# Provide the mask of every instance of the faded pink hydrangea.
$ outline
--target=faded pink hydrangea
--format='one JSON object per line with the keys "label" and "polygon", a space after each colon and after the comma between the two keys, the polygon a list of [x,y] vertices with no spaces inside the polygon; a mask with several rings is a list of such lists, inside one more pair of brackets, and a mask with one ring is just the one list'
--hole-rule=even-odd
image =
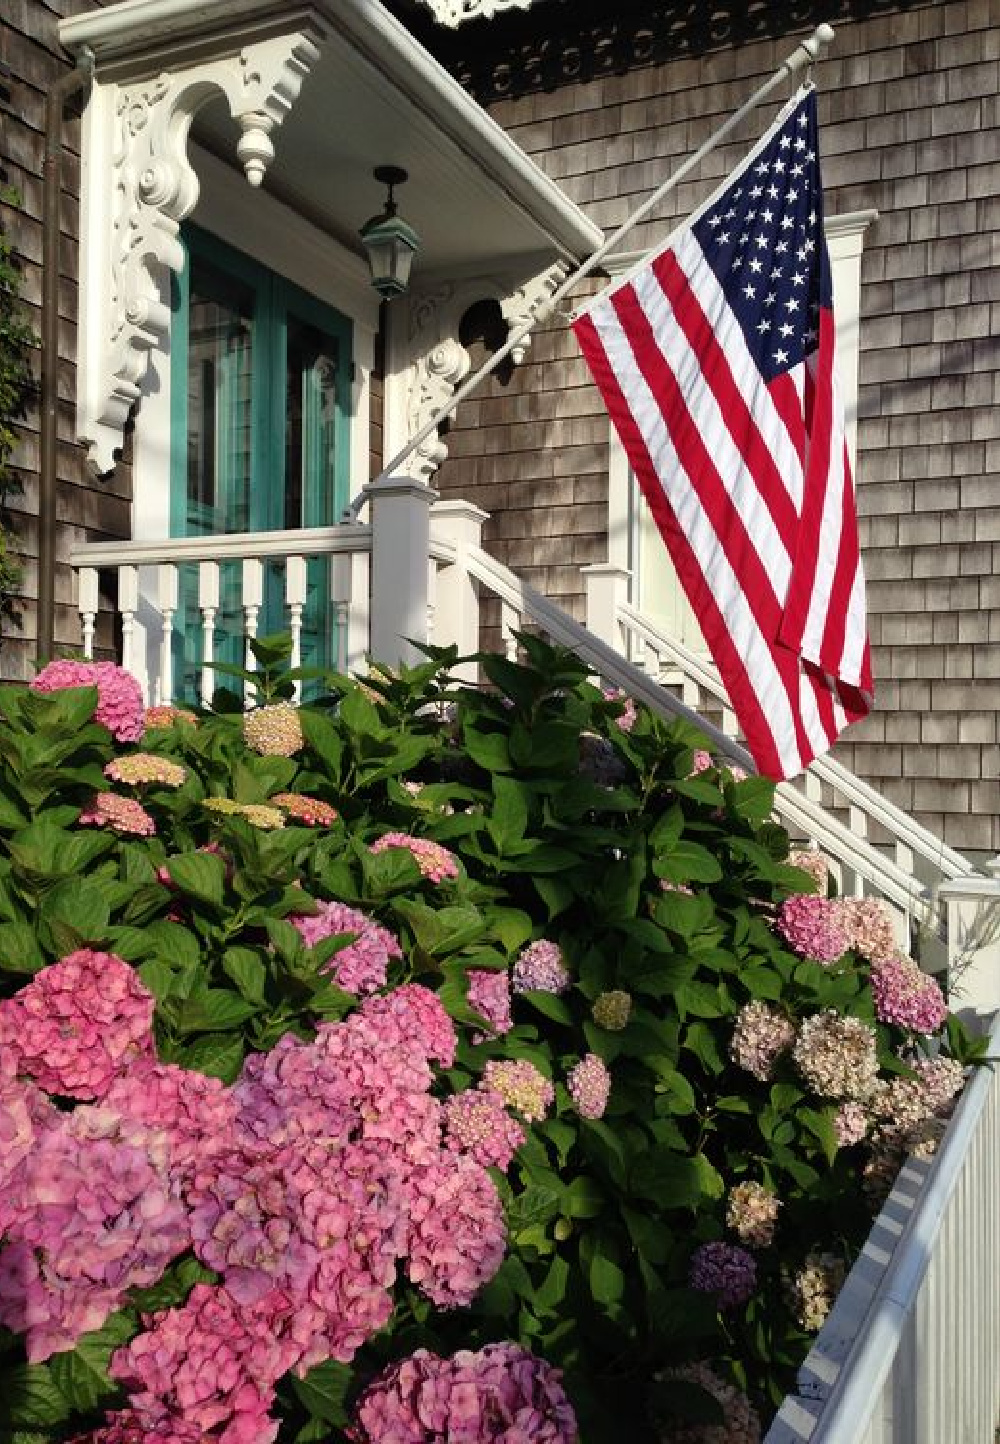
{"label": "faded pink hydrangea", "polygon": [[776,1059],[791,1048],[795,1040],[796,1031],[793,1023],[786,1015],[765,1002],[755,1000],[743,1006],[737,1016],[730,1048],[730,1057],[742,1068],[763,1082],[770,1079]]}
{"label": "faded pink hydrangea", "polygon": [[0,1005],[0,1049],[10,1055],[19,1074],[31,1078],[48,1093],[86,1100],[103,1099],[116,1076],[136,1058],[153,1053],[152,1020],[155,1000],[131,966],[115,955],[83,948],[40,971],[23,989]]}
{"label": "faded pink hydrangea", "polygon": [[773,1240],[782,1201],[760,1183],[749,1181],[735,1186],[730,1192],[727,1200],[726,1221],[728,1227],[734,1231],[743,1243],[751,1247],[764,1248],[769,1247]]}
{"label": "faded pink hydrangea", "polygon": [[503,1099],[505,1104],[521,1114],[528,1122],[543,1121],[554,1101],[554,1086],[530,1060],[487,1060],[482,1073],[483,1086],[497,1092]]}
{"label": "faded pink hydrangea", "polygon": [[829,964],[842,957],[850,945],[850,938],[841,918],[838,901],[802,893],[786,899],[779,908],[775,924],[776,929],[792,948],[802,956],[822,964]]}
{"label": "faded pink hydrangea", "polygon": [[878,1085],[878,1062],[875,1030],[859,1019],[841,1015],[831,1008],[808,1018],[802,1023],[793,1050],[794,1061],[802,1078],[818,1096],[838,1101],[851,1099],[863,1102],[872,1096]]}
{"label": "faded pink hydrangea", "polygon": [[833,1125],[838,1146],[844,1148],[852,1146],[864,1140],[868,1131],[869,1117],[864,1106],[857,1101],[848,1101],[841,1104],[834,1116]]}
{"label": "faded pink hydrangea", "polygon": [[899,950],[892,916],[886,904],[880,899],[871,898],[857,899],[842,899],[839,905],[843,925],[848,934],[850,945],[870,962],[885,962],[895,957]]}
{"label": "faded pink hydrangea", "polygon": [[846,1276],[845,1260],[837,1254],[814,1252],[807,1255],[803,1265],[785,1278],[785,1295],[799,1326],[808,1332],[818,1332],[827,1317]]}
{"label": "faded pink hydrangea", "polygon": [[243,735],[246,745],[252,750],[262,755],[288,757],[293,755],[305,745],[298,709],[289,702],[279,702],[258,707],[245,713],[243,719]]}
{"label": "faded pink hydrangea", "polygon": [[385,1370],[370,1384],[358,1402],[347,1436],[354,1444],[578,1444],[579,1436],[574,1412],[561,1385],[561,1372],[513,1343],[493,1343],[476,1352],[462,1351],[446,1359],[422,1349]]}
{"label": "faded pink hydrangea", "polygon": [[104,725],[118,742],[137,742],[142,738],[145,728],[145,710],[140,683],[129,673],[112,662],[88,662],[69,659],[60,659],[47,663],[29,685],[32,691],[48,692],[77,687],[97,687],[98,700],[94,715],[95,720]]}
{"label": "faded pink hydrangea", "polygon": [[695,776],[714,767],[715,762],[710,752],[702,748],[696,748],[693,752],[693,758],[690,776]]}
{"label": "faded pink hydrangea", "polygon": [[[511,985],[509,975],[504,971],[494,971],[486,969],[469,969],[467,976],[468,983],[467,998],[468,1004],[490,1024],[488,1037],[508,1033],[513,1024],[511,1009]],[[479,1034],[477,1041],[484,1035]]]}
{"label": "faded pink hydrangea", "polygon": [[614,720],[621,732],[630,733],[634,728],[638,713],[635,700],[621,689],[616,687],[604,687],[601,693],[606,700],[622,704],[622,711]]}
{"label": "faded pink hydrangea", "polygon": [[196,714],[188,709],[169,704],[160,704],[145,708],[145,724],[147,728],[170,728],[180,725],[198,726],[198,720]]}
{"label": "faded pink hydrangea", "polygon": [[666,1381],[675,1380],[698,1387],[715,1399],[723,1412],[724,1420],[721,1424],[704,1423],[672,1424],[667,1435],[661,1437],[660,1444],[759,1444],[761,1433],[760,1420],[745,1393],[734,1385],[723,1380],[704,1361],[681,1365],[668,1371],[663,1377]]}
{"label": "faded pink hydrangea", "polygon": [[107,827],[123,835],[154,836],[157,830],[154,818],[137,800],[121,796],[112,792],[102,792],[94,795],[90,805],[80,812],[78,821],[81,825]]}
{"label": "faded pink hydrangea", "polygon": [[693,1253],[689,1267],[689,1284],[694,1289],[714,1295],[723,1310],[741,1307],[752,1297],[757,1285],[757,1267],[753,1256],[740,1246],[718,1241],[701,1244]]}
{"label": "faded pink hydrangea", "polygon": [[104,775],[111,780],[134,786],[147,785],[158,785],[173,788],[179,788],[187,778],[187,769],[171,760],[148,753],[135,753],[115,758],[104,767]]}
{"label": "faded pink hydrangea", "polygon": [[320,826],[329,827],[338,819],[339,814],[333,806],[320,799],[298,794],[283,792],[274,795],[269,799],[269,803],[280,808],[295,821],[310,827]]}
{"label": "faded pink hydrangea", "polygon": [[533,990],[556,994],[566,991],[571,982],[562,951],[557,944],[548,940],[540,939],[526,946],[515,960],[512,970],[512,984],[515,994]]}
{"label": "faded pink hydrangea", "polygon": [[522,1127],[509,1116],[505,1109],[505,1101],[501,1093],[482,1087],[464,1090],[447,1099],[444,1105],[446,1144],[457,1152],[466,1153],[484,1167],[496,1167],[506,1171],[518,1147],[524,1143],[526,1135]]}
{"label": "faded pink hydrangea", "polygon": [[923,972],[916,962],[899,952],[872,963],[870,979],[876,1014],[880,1021],[927,1035],[934,1033],[943,1025],[948,1013],[947,1005],[938,982]]}
{"label": "faded pink hydrangea", "polygon": [[399,832],[388,832],[370,845],[370,852],[377,854],[394,847],[404,849],[412,855],[423,877],[437,884],[459,876],[459,867],[455,855],[441,845],[429,839],[415,837]]}
{"label": "faded pink hydrangea", "polygon": [[125,1119],[105,1105],[86,1105],[62,1116],[58,1124],[44,1130],[8,1182],[9,1198],[5,1248],[0,1253],[0,1324],[25,1335],[29,1362],[39,1362],[74,1345],[79,1337],[101,1327],[131,1288],[149,1286],[158,1280],[168,1263],[191,1244],[188,1222],[169,1175],[169,1154],[165,1133]]}
{"label": "faded pink hydrangea", "polygon": [[597,1119],[602,1117],[606,1109],[611,1083],[611,1077],[605,1064],[596,1054],[587,1053],[570,1071],[567,1078],[567,1087],[578,1113],[584,1118]]}
{"label": "faded pink hydrangea", "polygon": [[355,934],[354,938],[328,960],[324,970],[333,973],[338,986],[346,991],[360,995],[370,993],[386,985],[389,961],[403,958],[403,951],[396,937],[387,929],[359,910],[342,903],[319,901],[316,914],[292,914],[288,919],[296,928],[306,945],[312,948],[321,940],[343,934]]}
{"label": "faded pink hydrangea", "polygon": [[829,885],[830,871],[828,859],[817,847],[792,850],[788,858],[788,864],[806,873],[815,881],[817,894],[822,897],[827,897]]}

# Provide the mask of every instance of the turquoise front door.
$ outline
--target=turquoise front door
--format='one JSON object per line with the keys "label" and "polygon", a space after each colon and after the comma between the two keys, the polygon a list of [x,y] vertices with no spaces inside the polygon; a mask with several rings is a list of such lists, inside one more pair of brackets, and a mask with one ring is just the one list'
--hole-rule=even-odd
{"label": "turquoise front door", "polygon": [[[175,290],[171,359],[171,535],[204,536],[325,526],[335,524],[348,501],[348,452],[352,327],[346,318],[246,256],[193,228],[185,231],[186,262]],[[321,557],[308,560],[308,597],[302,620],[302,662],[309,666],[333,666],[337,655],[336,621],[330,598],[330,561]],[[203,637],[197,594],[197,566],[182,567],[181,600],[174,649],[174,694],[191,699],[199,695]],[[212,636],[215,659],[243,665],[245,625],[239,562],[221,566],[220,606]],[[259,634],[285,630],[284,563],[278,558],[265,565],[263,604],[256,628]]]}

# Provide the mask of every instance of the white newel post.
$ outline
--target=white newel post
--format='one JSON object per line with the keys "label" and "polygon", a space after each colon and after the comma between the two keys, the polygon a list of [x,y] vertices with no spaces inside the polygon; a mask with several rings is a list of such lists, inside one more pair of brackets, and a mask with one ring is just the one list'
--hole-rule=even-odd
{"label": "white newel post", "polygon": [[372,534],[372,573],[370,649],[373,660],[394,666],[402,662],[411,666],[425,659],[409,642],[427,642],[428,572],[430,533],[430,510],[439,495],[424,483],[408,477],[389,477],[369,484],[363,491],[369,503]]}
{"label": "white newel post", "polygon": [[[436,626],[433,641],[440,645],[456,645],[462,657],[479,651],[480,642],[479,589],[468,569],[467,558],[470,547],[481,547],[483,526],[490,515],[469,501],[455,500],[439,502],[433,507],[430,517],[431,533],[434,539],[455,546],[456,560],[439,568],[436,580]],[[470,683],[478,681],[478,665],[470,662],[454,670],[456,675]]]}
{"label": "white newel post", "polygon": [[938,890],[939,899],[947,907],[949,983],[953,991],[950,1001],[952,1007],[966,1022],[978,1022],[985,1028],[989,1019],[1000,1007],[1000,877],[971,876],[942,882]]}
{"label": "white newel post", "polygon": [[586,627],[596,636],[621,654],[626,655],[625,640],[619,618],[621,604],[628,601],[628,586],[631,576],[630,570],[613,563],[598,563],[581,567],[581,573],[584,579],[586,603]]}

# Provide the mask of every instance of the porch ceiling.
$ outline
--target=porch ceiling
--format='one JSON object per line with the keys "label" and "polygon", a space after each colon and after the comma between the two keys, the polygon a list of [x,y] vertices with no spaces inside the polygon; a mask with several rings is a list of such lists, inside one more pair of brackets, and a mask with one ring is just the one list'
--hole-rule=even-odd
{"label": "porch ceiling", "polygon": [[[310,0],[301,6],[284,0],[124,0],[61,23],[60,38],[71,51],[92,50],[99,75],[130,80],[214,52],[220,43],[232,49],[234,35],[259,36],[299,15],[318,26],[319,59],[303,83],[300,96],[273,135],[275,153],[263,185],[360,256],[359,227],[382,208],[385,191],[371,176],[374,166],[389,164],[405,167],[410,179],[397,195],[400,213],[416,228],[422,244],[414,265],[414,282],[498,269],[527,275],[555,258],[582,259],[600,245],[602,234],[483,111],[377,0]],[[204,104],[195,117],[192,137],[234,166],[235,125],[221,96]]]}

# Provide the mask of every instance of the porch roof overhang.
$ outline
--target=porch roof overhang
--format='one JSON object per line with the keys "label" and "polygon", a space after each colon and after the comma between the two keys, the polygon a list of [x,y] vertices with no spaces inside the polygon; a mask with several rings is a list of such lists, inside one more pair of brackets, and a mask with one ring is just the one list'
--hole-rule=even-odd
{"label": "porch roof overhang", "polygon": [[[556,260],[580,260],[598,248],[603,234],[377,0],[124,0],[60,23],[60,40],[72,53],[92,59],[96,78],[123,86],[227,57],[242,57],[250,43],[297,33],[307,39],[302,51],[301,90],[274,120],[273,159],[266,157],[265,187],[362,258],[358,229],[382,204],[385,192],[371,177],[375,165],[403,166],[411,178],[398,197],[400,209],[421,238],[413,273],[415,283],[498,269],[524,279]],[[221,90],[201,98],[189,121],[192,138],[224,158],[233,159],[234,120]]]}

